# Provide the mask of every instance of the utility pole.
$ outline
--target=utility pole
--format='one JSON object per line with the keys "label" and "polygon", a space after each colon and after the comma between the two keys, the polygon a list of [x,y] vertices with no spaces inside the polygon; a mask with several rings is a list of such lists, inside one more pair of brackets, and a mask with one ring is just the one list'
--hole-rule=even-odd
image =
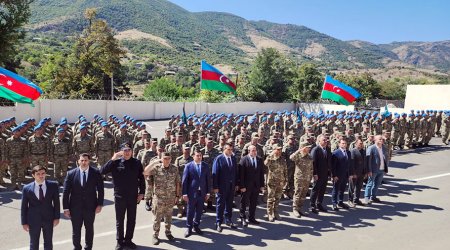
{"label": "utility pole", "polygon": [[114,101],[114,82],[113,73],[111,76],[111,101]]}

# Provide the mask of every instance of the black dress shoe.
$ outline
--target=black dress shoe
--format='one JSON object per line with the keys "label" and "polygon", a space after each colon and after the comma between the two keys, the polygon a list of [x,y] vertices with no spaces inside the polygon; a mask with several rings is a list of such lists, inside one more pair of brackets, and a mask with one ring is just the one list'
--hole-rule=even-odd
{"label": "black dress shoe", "polygon": [[247,227],[248,225],[248,221],[247,223],[246,219],[242,218],[241,221],[242,219],[242,225],[243,227]]}
{"label": "black dress shoe", "polygon": [[377,203],[381,203],[381,200],[379,198],[375,197],[374,198],[373,196],[372,201]]}
{"label": "black dress shoe", "polygon": [[174,241],[175,239],[175,237],[171,234],[166,234],[167,239],[170,241]]}
{"label": "black dress shoe", "polygon": [[184,237],[187,238],[192,235],[192,230],[191,229],[187,229],[184,234]]}
{"label": "black dress shoe", "polygon": [[221,225],[219,223],[216,227],[216,231],[220,233],[221,233],[223,229]]}
{"label": "black dress shoe", "polygon": [[131,241],[126,241],[125,243],[124,241],[124,246],[126,246],[128,248],[132,249],[136,249],[137,247],[137,245]]}
{"label": "black dress shoe", "polygon": [[146,211],[151,211],[152,209],[152,207],[149,201],[146,201],[145,203],[145,207]]}
{"label": "black dress shoe", "polygon": [[318,204],[320,205],[317,205],[317,209],[322,212],[328,212],[328,211],[322,204]]}
{"label": "black dress shoe", "polygon": [[122,244],[118,242],[116,245],[115,250],[123,250],[124,248],[123,244]]}
{"label": "black dress shoe", "polygon": [[232,229],[237,229],[237,227],[233,222],[229,222],[225,224],[230,227]]}
{"label": "black dress shoe", "polygon": [[336,204],[332,204],[334,205],[332,206],[334,211],[339,211],[339,209],[337,205]]}
{"label": "black dress shoe", "polygon": [[346,204],[342,202],[340,202],[339,204],[338,202],[338,207],[341,208],[345,209],[349,209],[349,206]]}
{"label": "black dress shoe", "polygon": [[255,219],[250,219],[249,222],[249,224],[255,225],[259,225],[261,223],[259,222]]}
{"label": "black dress shoe", "polygon": [[194,231],[199,235],[203,235],[203,231],[198,227],[194,227]]}
{"label": "black dress shoe", "polygon": [[355,199],[354,204],[362,206],[364,204],[359,200],[360,199],[356,200]]}
{"label": "black dress shoe", "polygon": [[315,214],[319,214],[319,210],[315,207],[311,207],[310,210],[311,212]]}
{"label": "black dress shoe", "polygon": [[300,211],[299,210],[299,214],[303,217],[303,216],[305,217],[308,216],[304,213]]}

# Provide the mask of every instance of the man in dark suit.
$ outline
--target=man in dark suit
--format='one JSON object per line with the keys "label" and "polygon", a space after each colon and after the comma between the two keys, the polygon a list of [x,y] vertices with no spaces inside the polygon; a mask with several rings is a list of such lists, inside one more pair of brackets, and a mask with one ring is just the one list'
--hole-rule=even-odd
{"label": "man in dark suit", "polygon": [[347,141],[341,138],[339,141],[339,148],[334,151],[332,155],[332,160],[331,169],[333,185],[332,194],[332,198],[333,210],[338,211],[339,207],[347,209],[350,207],[343,202],[344,193],[347,185],[349,176],[350,160],[351,156],[349,151],[347,149]]}
{"label": "man in dark suit", "polygon": [[[133,249],[137,248],[136,244],[132,242],[136,221],[137,204],[143,199],[145,191],[145,180],[143,174],[143,168],[140,161],[132,157],[132,149],[130,144],[126,143],[121,145],[121,151],[115,153],[111,159],[101,169],[100,173],[104,175],[112,172],[114,187],[114,194],[116,217],[116,228],[117,232],[116,239],[117,241],[116,250],[120,250],[126,247]],[[125,212],[127,215],[126,233],[124,238],[124,226]]]}
{"label": "man in dark suit", "polygon": [[68,172],[64,183],[63,198],[63,204],[64,214],[66,217],[71,219],[73,231],[72,239],[75,250],[82,250],[81,242],[81,230],[83,223],[85,227],[85,249],[92,249],[93,245],[95,214],[101,212],[104,199],[104,185],[102,176],[97,168],[90,167],[90,154],[84,153],[79,156],[78,164],[80,166]]}
{"label": "man in dark suit", "polygon": [[210,187],[208,186],[209,174],[209,168],[206,163],[202,162],[202,154],[199,149],[194,152],[194,160],[186,165],[183,173],[182,184],[182,188],[183,200],[187,202],[187,219],[186,224],[188,229],[185,233],[186,238],[192,234],[192,228],[197,234],[202,235],[202,231],[199,227],[203,210],[204,204],[210,197]]}
{"label": "man in dark suit", "polygon": [[58,225],[60,217],[60,211],[59,190],[58,183],[45,180],[47,169],[42,166],[38,165],[32,168],[31,173],[35,181],[28,184],[23,187],[21,209],[21,223],[25,231],[29,232],[30,238],[30,250],[39,250],[39,242],[41,229],[43,233],[44,245],[44,250],[49,250],[53,249],[52,241],[53,231],[53,227]]}
{"label": "man in dark suit", "polygon": [[238,188],[238,173],[236,161],[232,154],[233,150],[233,146],[229,143],[225,143],[223,150],[223,154],[218,155],[215,159],[213,165],[213,190],[217,197],[216,212],[216,229],[218,232],[222,232],[222,224],[225,215],[225,222],[229,227],[233,229],[237,228],[235,224],[231,220],[232,215],[232,211],[233,201],[234,195]]}
{"label": "man in dark suit", "polygon": [[316,215],[319,211],[326,212],[328,211],[323,205],[323,200],[326,189],[331,162],[331,152],[328,146],[328,138],[324,135],[319,135],[317,141],[318,139],[318,145],[312,149],[311,153],[313,160],[313,173],[314,183],[311,192],[310,198],[310,202],[311,212],[316,213]]}
{"label": "man in dark suit", "polygon": [[349,190],[348,192],[349,196],[349,200],[348,202],[350,207],[355,207],[355,204],[359,205],[363,205],[359,198],[363,184],[364,178],[367,172],[367,163],[366,152],[364,149],[363,142],[361,139],[357,139],[355,143],[355,147],[350,151],[351,155],[350,167],[349,172],[351,178],[349,178]]}
{"label": "man in dark suit", "polygon": [[[260,224],[255,218],[255,214],[257,202],[258,195],[260,191],[264,191],[264,165],[263,161],[261,157],[257,156],[257,147],[251,144],[248,148],[249,153],[241,159],[238,166],[239,172],[239,183],[241,194],[241,198],[240,217],[242,221],[243,226],[247,226],[248,222],[252,224]],[[246,221],[246,208],[249,204],[249,222]]]}
{"label": "man in dark suit", "polygon": [[388,173],[388,168],[389,162],[388,151],[384,143],[383,139],[381,135],[377,135],[375,138],[375,144],[371,146],[367,149],[366,154],[368,158],[368,182],[366,186],[365,193],[365,203],[370,204],[373,202],[381,202],[377,195],[378,189],[382,182],[385,173]]}

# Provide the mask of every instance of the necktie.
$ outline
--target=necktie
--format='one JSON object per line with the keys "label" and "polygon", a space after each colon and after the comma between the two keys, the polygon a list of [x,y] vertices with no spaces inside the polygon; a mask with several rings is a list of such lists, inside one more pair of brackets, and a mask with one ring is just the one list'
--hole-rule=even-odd
{"label": "necktie", "polygon": [[197,172],[200,177],[201,175],[201,165],[199,164],[197,164]]}
{"label": "necktie", "polygon": [[322,148],[325,159],[327,157],[327,153],[325,149],[323,148]]}
{"label": "necktie", "polygon": [[256,167],[256,163],[255,158],[252,157],[252,164],[255,169],[256,169],[257,165]]}
{"label": "necktie", "polygon": [[343,153],[345,158],[347,159],[347,155],[346,150],[342,150]]}
{"label": "necktie", "polygon": [[231,158],[229,157],[227,157],[228,165],[229,167],[233,167],[232,166]]}
{"label": "necktie", "polygon": [[43,201],[44,199],[44,195],[42,187],[42,184],[40,184],[39,187],[39,201]]}
{"label": "necktie", "polygon": [[83,171],[83,182],[82,186],[85,187],[87,181],[86,176],[86,171]]}

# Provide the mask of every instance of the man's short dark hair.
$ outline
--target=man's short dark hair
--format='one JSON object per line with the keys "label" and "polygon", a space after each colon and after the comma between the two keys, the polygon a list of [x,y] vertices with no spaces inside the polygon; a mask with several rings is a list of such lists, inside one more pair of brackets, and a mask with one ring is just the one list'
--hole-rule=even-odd
{"label": "man's short dark hair", "polygon": [[196,149],[195,151],[194,149],[194,154],[198,153],[202,155],[202,153],[200,149]]}
{"label": "man's short dark hair", "polygon": [[87,157],[88,159],[92,159],[91,158],[90,154],[86,153],[81,153],[79,156],[79,158],[83,158]]}
{"label": "man's short dark hair", "polygon": [[47,172],[47,168],[43,166],[39,165],[37,165],[33,167],[31,171],[32,176],[33,175],[38,172],[42,170],[45,170],[43,171]]}
{"label": "man's short dark hair", "polygon": [[231,148],[233,148],[233,145],[231,144],[232,143],[226,142],[223,147],[224,149],[227,145],[228,146]]}

